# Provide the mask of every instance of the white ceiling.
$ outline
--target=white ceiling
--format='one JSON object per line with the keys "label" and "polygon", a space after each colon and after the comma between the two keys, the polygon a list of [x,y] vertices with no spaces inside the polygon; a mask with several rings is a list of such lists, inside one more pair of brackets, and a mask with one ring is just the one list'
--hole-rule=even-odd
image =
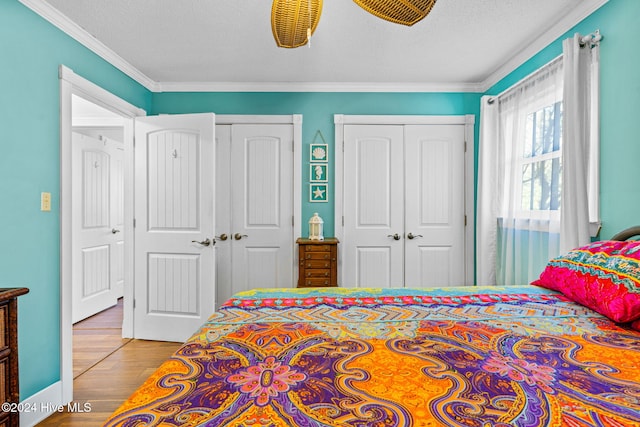
{"label": "white ceiling", "polygon": [[438,0],[430,14],[411,28],[382,20],[368,13],[350,0],[328,0],[324,2],[321,18],[309,47],[290,49],[278,48],[273,39],[270,22],[271,0],[20,0],[25,4],[97,52],[150,89],[158,91],[187,90],[298,90],[439,90],[483,91],[600,6],[608,0]]}

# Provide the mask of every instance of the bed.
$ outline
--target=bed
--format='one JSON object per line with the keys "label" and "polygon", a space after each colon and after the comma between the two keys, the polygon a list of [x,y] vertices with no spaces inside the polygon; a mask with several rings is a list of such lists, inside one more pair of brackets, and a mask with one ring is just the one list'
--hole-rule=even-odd
{"label": "bed", "polygon": [[471,426],[475,427],[528,426],[640,426],[640,331],[640,242],[605,241],[582,247],[551,261],[535,285],[512,287],[475,287],[408,289],[319,288],[315,289],[261,289],[240,293],[231,298],[106,421],[106,426]]}

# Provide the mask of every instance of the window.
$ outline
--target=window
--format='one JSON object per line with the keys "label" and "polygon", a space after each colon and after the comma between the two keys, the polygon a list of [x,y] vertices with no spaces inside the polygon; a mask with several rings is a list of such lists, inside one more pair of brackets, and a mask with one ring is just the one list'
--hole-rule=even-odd
{"label": "window", "polygon": [[562,169],[561,159],[562,139],[562,102],[558,101],[530,113],[526,117],[524,129],[524,138],[521,159],[521,171],[520,196],[521,204],[520,209],[524,212],[529,212],[534,216],[535,212],[548,211],[556,211],[560,210]]}

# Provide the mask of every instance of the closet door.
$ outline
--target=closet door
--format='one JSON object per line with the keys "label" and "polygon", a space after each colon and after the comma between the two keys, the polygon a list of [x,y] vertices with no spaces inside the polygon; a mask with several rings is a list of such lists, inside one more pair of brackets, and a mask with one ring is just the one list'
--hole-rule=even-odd
{"label": "closet door", "polygon": [[217,220],[216,236],[217,276],[217,302],[221,305],[235,293],[255,288],[293,287],[293,251],[293,126],[289,124],[233,124],[216,126],[217,144],[217,166],[216,170],[217,194],[216,216]]}
{"label": "closet door", "polygon": [[216,228],[215,232],[216,240],[215,250],[216,254],[216,289],[217,293],[216,300],[218,306],[230,298],[233,292],[231,272],[231,248],[232,242],[231,237],[231,195],[232,191],[231,184],[231,125],[216,125]]}
{"label": "closet door", "polygon": [[403,285],[403,212],[404,208],[403,157],[403,126],[373,125],[349,125],[344,127],[344,207],[343,280],[342,286],[390,287]]}
{"label": "closet door", "polygon": [[405,286],[410,287],[449,286],[463,285],[465,278],[464,251],[464,125],[406,125],[405,133]]}
{"label": "closet door", "polygon": [[293,279],[293,226],[292,222],[293,130],[291,125],[269,124],[258,125],[233,125],[231,155],[232,171],[232,271],[234,292],[257,288],[291,287]]}

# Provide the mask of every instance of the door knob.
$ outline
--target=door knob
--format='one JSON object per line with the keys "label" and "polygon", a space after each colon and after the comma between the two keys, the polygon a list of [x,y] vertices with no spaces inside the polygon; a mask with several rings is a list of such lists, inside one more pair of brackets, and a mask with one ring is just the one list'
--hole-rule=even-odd
{"label": "door knob", "polygon": [[407,238],[411,240],[412,239],[420,237],[424,237],[421,235],[413,235],[411,232],[407,234]]}
{"label": "door knob", "polygon": [[120,233],[119,232],[121,231],[118,229],[114,228],[111,230],[112,234]]}
{"label": "door knob", "polygon": [[204,241],[200,241],[192,240],[193,243],[197,243],[203,246],[210,246],[211,244],[211,240],[208,238],[207,237]]}
{"label": "door knob", "polygon": [[244,234],[236,233],[234,236],[235,240],[241,240],[243,236],[244,237],[248,237],[248,235]]}
{"label": "door knob", "polygon": [[228,239],[228,235],[223,233],[219,236],[215,236],[216,239],[220,239],[222,241],[226,241]]}
{"label": "door knob", "polygon": [[391,234],[386,237],[391,237],[395,240],[400,240],[400,237],[398,233],[396,233],[392,235]]}

